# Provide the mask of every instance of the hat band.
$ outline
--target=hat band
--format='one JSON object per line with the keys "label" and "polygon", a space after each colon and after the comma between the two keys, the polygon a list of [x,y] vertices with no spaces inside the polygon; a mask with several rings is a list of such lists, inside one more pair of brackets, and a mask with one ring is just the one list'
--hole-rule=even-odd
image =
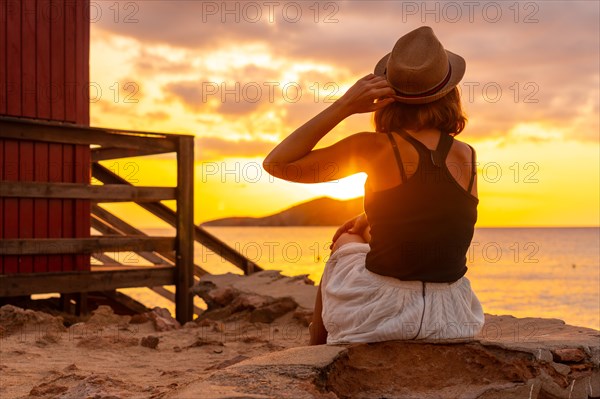
{"label": "hat band", "polygon": [[[408,94],[403,92],[399,90],[394,87],[394,89],[398,95],[407,98],[416,98],[423,97],[435,94],[447,84],[450,79],[452,70],[450,62],[448,64],[448,71],[444,79],[437,85],[435,87],[424,92],[413,94]],[[387,78],[387,67],[384,73]]]}

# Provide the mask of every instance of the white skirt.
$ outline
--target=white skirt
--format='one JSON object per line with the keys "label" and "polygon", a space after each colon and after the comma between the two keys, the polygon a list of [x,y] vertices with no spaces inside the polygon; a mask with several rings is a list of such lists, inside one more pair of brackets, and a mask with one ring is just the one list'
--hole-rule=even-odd
{"label": "white skirt", "polygon": [[321,290],[323,306],[322,315],[324,325],[328,333],[327,344],[354,342],[375,342],[392,340],[472,338],[482,329],[484,322],[484,314],[481,304],[473,291],[467,278],[463,277],[452,283],[424,283],[420,281],[402,281],[395,278],[376,274],[366,269],[365,264],[366,255],[370,248],[367,243],[348,243],[340,247],[327,261],[321,283]]}

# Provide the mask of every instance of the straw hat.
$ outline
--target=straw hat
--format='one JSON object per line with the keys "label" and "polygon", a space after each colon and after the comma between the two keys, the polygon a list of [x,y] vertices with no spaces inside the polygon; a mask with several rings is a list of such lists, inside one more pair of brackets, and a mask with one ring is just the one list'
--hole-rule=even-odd
{"label": "straw hat", "polygon": [[425,26],[416,29],[401,37],[396,43],[392,51],[381,59],[376,66],[373,74],[386,77],[390,86],[396,90],[395,99],[400,102],[412,104],[419,104],[432,102],[446,95],[457,85],[464,75],[466,67],[465,60],[460,56],[444,49],[430,27]]}

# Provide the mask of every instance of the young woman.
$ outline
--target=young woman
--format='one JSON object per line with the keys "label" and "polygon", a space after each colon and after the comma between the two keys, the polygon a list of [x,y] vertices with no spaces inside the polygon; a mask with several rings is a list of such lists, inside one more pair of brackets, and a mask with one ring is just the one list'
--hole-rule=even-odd
{"label": "young woman", "polygon": [[[354,342],[372,342],[400,339],[443,339],[471,337],[482,329],[484,319],[483,310],[466,277],[466,254],[472,238],[477,215],[477,196],[475,151],[468,145],[453,138],[463,130],[466,122],[457,85],[464,75],[465,61],[460,56],[445,50],[429,27],[421,27],[400,38],[391,52],[379,61],[374,72],[357,81],[341,98],[283,140],[264,160],[264,168],[274,176],[294,182],[312,183],[338,179],[360,172],[367,173],[364,203],[365,213],[345,223],[334,235],[332,254],[325,267],[310,328],[311,344]],[[315,145],[340,122],[352,114],[374,112],[375,132],[356,133],[326,148],[314,149]],[[320,176],[319,169],[328,171]]]}

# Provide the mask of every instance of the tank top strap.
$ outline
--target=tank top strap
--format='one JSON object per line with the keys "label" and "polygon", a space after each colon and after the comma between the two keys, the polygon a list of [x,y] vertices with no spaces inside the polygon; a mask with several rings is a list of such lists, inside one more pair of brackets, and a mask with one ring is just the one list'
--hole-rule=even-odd
{"label": "tank top strap", "polygon": [[420,155],[426,155],[428,156],[430,151],[424,144],[412,136],[408,133],[402,130],[398,130],[397,133],[401,135],[404,139],[412,144]]}
{"label": "tank top strap", "polygon": [[401,179],[401,182],[404,183],[407,179],[407,178],[404,167],[397,144],[394,138],[390,132],[385,132],[388,137],[392,146],[395,158],[398,165],[399,170]]}
{"label": "tank top strap", "polygon": [[430,159],[433,165],[439,167],[445,165],[445,161],[453,142],[453,137],[444,132],[441,132],[438,144],[435,150],[431,150],[420,141],[403,130],[399,130],[398,133],[405,139],[410,142],[420,155],[420,162],[424,162],[428,163],[427,159]]}
{"label": "tank top strap", "polygon": [[469,146],[471,150],[471,164],[472,166],[471,175],[468,188],[466,192],[471,193],[475,178],[477,172],[476,169],[476,164],[475,151],[472,146],[469,145]]}
{"label": "tank top strap", "polygon": [[436,150],[431,151],[431,157],[432,161],[435,166],[440,167],[444,166],[446,158],[453,143],[453,137],[448,134],[442,131],[440,137]]}

